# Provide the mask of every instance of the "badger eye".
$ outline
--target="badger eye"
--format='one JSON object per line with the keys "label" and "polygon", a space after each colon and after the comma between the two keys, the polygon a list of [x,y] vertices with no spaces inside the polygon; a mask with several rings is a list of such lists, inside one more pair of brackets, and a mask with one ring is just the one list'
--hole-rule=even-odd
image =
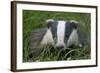
{"label": "badger eye", "polygon": [[55,36],[54,41],[56,44],[57,42],[57,38]]}
{"label": "badger eye", "polygon": [[67,39],[69,37],[67,33],[65,36]]}
{"label": "badger eye", "polygon": [[69,37],[68,34],[66,34],[64,39],[65,43]]}

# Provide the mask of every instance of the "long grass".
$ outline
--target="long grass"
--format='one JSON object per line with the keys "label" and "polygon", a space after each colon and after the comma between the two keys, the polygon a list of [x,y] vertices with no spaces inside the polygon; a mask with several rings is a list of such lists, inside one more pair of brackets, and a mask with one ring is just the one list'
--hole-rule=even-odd
{"label": "long grass", "polygon": [[23,10],[23,62],[38,61],[51,61],[66,60],[75,60],[90,59],[91,57],[91,51],[90,53],[91,48],[88,44],[84,46],[86,47],[82,48],[70,48],[58,49],[52,46],[48,46],[42,47],[43,51],[37,56],[30,59],[29,56],[29,49],[30,35],[33,30],[36,29],[47,27],[47,25],[45,21],[48,19],[60,19],[68,21],[71,20],[75,20],[79,22],[80,30],[81,31],[89,35],[87,36],[90,36],[90,31],[91,33],[90,28],[91,30],[90,25],[90,21],[91,15],[88,13],[79,13],[63,12],[58,12],[42,11],[37,11],[27,10]]}
{"label": "long grass", "polygon": [[86,48],[88,47],[82,48],[64,48],[60,49],[56,48],[51,45],[44,45],[46,46],[42,46],[35,49],[44,49],[36,56],[31,57],[33,58],[27,58],[29,59],[26,58],[28,62],[39,61],[55,61],[68,60],[79,60],[90,59],[91,58],[90,55],[90,49]]}

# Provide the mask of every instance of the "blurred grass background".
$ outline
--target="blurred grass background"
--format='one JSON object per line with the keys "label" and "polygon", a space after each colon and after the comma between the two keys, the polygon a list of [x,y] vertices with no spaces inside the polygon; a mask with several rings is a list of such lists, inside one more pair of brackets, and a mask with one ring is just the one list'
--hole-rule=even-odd
{"label": "blurred grass background", "polygon": [[[79,22],[80,24],[80,31],[84,32],[88,34],[89,32],[89,35],[91,31],[90,30],[90,24],[91,20],[90,22],[91,15],[88,13],[81,13],[65,12],[61,12],[45,11],[37,11],[27,10],[23,10],[23,62],[29,62],[29,58],[30,59],[28,55],[29,55],[29,40],[30,34],[32,31],[33,30],[38,28],[42,28],[47,27],[47,25],[45,21],[48,19],[60,19],[68,21],[71,20],[75,20]],[[66,57],[67,56],[71,57],[71,60],[89,59],[91,58],[90,53],[90,46],[89,48],[87,44],[87,47],[83,48],[75,48],[59,50],[55,49],[56,48],[51,49],[50,47],[48,48],[46,47],[44,51],[41,54],[41,55],[35,58],[34,61],[36,60],[37,61],[49,61],[62,60],[66,60],[65,56]],[[63,55],[58,55],[62,53],[59,52],[63,52],[65,54]],[[56,52],[52,52],[51,50],[55,51]]]}

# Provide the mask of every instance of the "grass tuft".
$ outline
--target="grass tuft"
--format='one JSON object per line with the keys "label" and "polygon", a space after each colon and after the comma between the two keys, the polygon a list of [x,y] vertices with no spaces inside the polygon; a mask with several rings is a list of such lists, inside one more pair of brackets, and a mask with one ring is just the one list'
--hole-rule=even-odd
{"label": "grass tuft", "polygon": [[59,49],[54,47],[50,45],[45,45],[47,46],[43,46],[39,48],[35,48],[38,49],[43,49],[41,53],[39,53],[39,55],[35,57],[30,58],[26,58],[28,62],[33,62],[34,61],[38,62],[43,61],[56,61],[69,60],[79,60],[83,59],[81,60],[90,59],[91,58],[89,54],[90,54],[90,49],[84,48],[67,48]]}

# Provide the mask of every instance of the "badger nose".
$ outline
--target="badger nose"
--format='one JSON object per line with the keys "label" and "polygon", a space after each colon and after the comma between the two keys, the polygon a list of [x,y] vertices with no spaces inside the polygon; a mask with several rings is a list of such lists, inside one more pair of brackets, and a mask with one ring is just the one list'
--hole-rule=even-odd
{"label": "badger nose", "polygon": [[61,46],[57,46],[58,50],[59,49],[65,48],[64,47],[62,44]]}

